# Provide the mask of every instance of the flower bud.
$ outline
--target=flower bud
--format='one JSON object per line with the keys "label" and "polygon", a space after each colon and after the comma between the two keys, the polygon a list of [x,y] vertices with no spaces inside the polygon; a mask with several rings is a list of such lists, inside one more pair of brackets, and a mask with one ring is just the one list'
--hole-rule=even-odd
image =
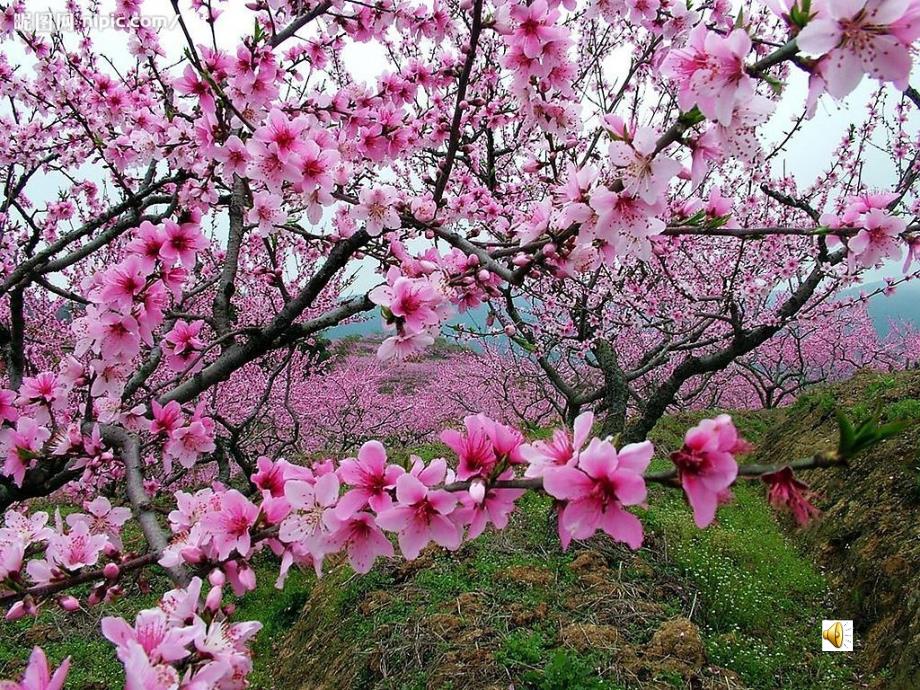
{"label": "flower bud", "polygon": [[222,597],[222,587],[216,586],[209,591],[205,601],[205,608],[210,611],[215,612],[220,608]]}
{"label": "flower bud", "polygon": [[479,479],[475,479],[470,483],[469,493],[475,502],[477,504],[481,504],[485,497],[485,485],[483,481]]}
{"label": "flower bud", "polygon": [[72,596],[68,595],[60,598],[58,601],[59,606],[64,610],[68,612],[79,610],[80,606],[79,600]]}
{"label": "flower bud", "polygon": [[219,569],[215,569],[211,571],[208,577],[208,580],[211,585],[215,587],[221,587],[226,582],[226,578],[223,572]]}
{"label": "flower bud", "polygon": [[510,337],[515,335],[517,332],[516,326],[509,324],[504,327],[504,331],[505,335]]}
{"label": "flower bud", "polygon": [[113,580],[119,577],[120,573],[120,569],[117,564],[113,563],[108,563],[103,567],[103,572],[104,576],[108,579]]}
{"label": "flower bud", "polygon": [[86,600],[87,605],[92,607],[97,605],[102,602],[105,594],[105,588],[100,588],[96,587],[98,588],[93,589],[89,595]]}
{"label": "flower bud", "polygon": [[12,622],[23,618],[28,612],[26,606],[23,601],[18,601],[12,605],[12,606],[5,615],[5,619]]}

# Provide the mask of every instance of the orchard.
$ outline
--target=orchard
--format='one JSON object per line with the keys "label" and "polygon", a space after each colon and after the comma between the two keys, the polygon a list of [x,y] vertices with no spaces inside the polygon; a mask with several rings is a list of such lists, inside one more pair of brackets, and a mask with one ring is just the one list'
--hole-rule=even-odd
{"label": "orchard", "polygon": [[[910,84],[920,21],[918,0],[571,0],[321,1],[118,0],[113,7],[71,0],[52,26],[35,26],[40,0],[0,0],[0,509],[0,601],[10,622],[54,606],[70,613],[125,596],[126,584],[143,571],[166,570],[175,586],[133,620],[104,616],[100,629],[126,670],[127,688],[246,688],[257,621],[235,620],[229,600],[255,588],[254,554],[275,555],[279,589],[291,567],[323,571],[324,559],[343,558],[361,575],[379,559],[415,559],[428,544],[452,551],[488,530],[503,530],[525,491],[552,496],[561,549],[600,532],[632,549],[641,548],[648,484],[684,493],[697,528],[708,528],[738,481],[761,480],[771,502],[805,522],[816,513],[798,472],[839,465],[899,429],[840,418],[840,443],[785,466],[737,462],[751,448],[726,414],[688,428],[681,447],[655,449],[646,436],[666,411],[694,407],[771,407],[789,402],[803,387],[869,365],[901,369],[917,361],[917,335],[905,327],[878,339],[857,290],[868,271],[892,265],[884,292],[920,276],[919,92]],[[814,176],[785,169],[785,156],[806,146],[810,120],[840,108],[852,122]],[[385,334],[373,356],[330,351],[329,330],[364,318],[379,320]],[[49,690],[64,688],[69,661],[54,669],[36,646],[24,676],[1,687]],[[450,452],[431,461],[393,461],[391,446],[439,439]],[[383,62],[374,83],[353,80],[346,64],[370,45]],[[479,349],[423,360],[447,331]],[[100,40],[92,18],[108,12],[120,45]],[[126,550],[121,531],[137,526],[147,546]],[[859,89],[870,94],[864,111],[841,103]],[[648,470],[654,453],[671,459],[669,471]],[[143,20],[163,10],[175,32]],[[469,312],[487,315],[476,328],[455,319]],[[531,433],[556,426],[550,439]]]}

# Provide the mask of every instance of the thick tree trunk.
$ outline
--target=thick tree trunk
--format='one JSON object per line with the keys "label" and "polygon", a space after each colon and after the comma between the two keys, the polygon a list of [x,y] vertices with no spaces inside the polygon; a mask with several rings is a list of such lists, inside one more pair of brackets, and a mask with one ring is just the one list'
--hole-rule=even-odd
{"label": "thick tree trunk", "polygon": [[604,377],[604,393],[603,402],[606,410],[601,429],[601,436],[612,436],[622,432],[625,425],[629,391],[625,374],[620,366],[616,353],[609,341],[605,339],[598,339],[594,346],[594,354]]}

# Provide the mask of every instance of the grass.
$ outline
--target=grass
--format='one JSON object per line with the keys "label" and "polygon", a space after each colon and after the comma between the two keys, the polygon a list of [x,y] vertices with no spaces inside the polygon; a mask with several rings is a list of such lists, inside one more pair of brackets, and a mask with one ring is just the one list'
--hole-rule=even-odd
{"label": "grass", "polygon": [[253,562],[257,575],[257,588],[240,598],[235,616],[235,620],[258,620],[264,625],[251,646],[254,664],[250,678],[251,685],[254,689],[271,687],[274,652],[277,645],[300,615],[309,595],[314,579],[312,574],[295,568],[291,570],[283,589],[276,589],[275,582],[278,567],[277,560],[262,555]]}
{"label": "grass", "polygon": [[[706,647],[712,662],[736,671],[751,688],[793,687],[798,688],[844,687],[852,677],[852,669],[841,655],[811,655],[819,640],[817,634],[828,593],[825,579],[812,563],[780,529],[776,515],[764,500],[762,488],[755,483],[744,483],[733,488],[734,500],[719,510],[717,523],[704,530],[696,529],[689,509],[679,494],[659,488],[652,489],[645,521],[650,531],[663,539],[666,564],[697,587]],[[752,416],[736,415],[736,421],[746,437],[756,441],[768,426],[768,415],[757,413]],[[673,438],[676,428],[686,428],[687,420],[666,419],[655,434]],[[667,466],[667,460],[656,460],[659,469]]]}

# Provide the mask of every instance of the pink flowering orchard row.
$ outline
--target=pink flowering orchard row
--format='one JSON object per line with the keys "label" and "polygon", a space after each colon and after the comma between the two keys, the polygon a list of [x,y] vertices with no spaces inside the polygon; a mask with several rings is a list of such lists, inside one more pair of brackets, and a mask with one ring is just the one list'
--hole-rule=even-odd
{"label": "pink flowering orchard row", "polygon": [[[442,440],[458,457],[455,471],[440,457],[427,464],[415,457],[408,468],[389,462],[384,447],[374,440],[364,444],[355,457],[306,467],[261,457],[252,480],[261,496],[256,503],[238,491],[218,484],[192,493],[177,492],[177,507],[168,516],[173,539],[158,556],[161,566],[187,565],[207,574],[210,589],[202,599],[202,580],[195,576],[188,586],[165,593],[158,607],[141,611],[132,625],[114,616],[102,619],[102,634],[114,644],[127,672],[128,687],[163,688],[179,685],[184,688],[241,687],[252,665],[246,642],[259,630],[259,622],[231,623],[226,619],[233,606],[222,604],[226,586],[239,596],[256,587],[255,573],[248,561],[265,547],[280,558],[281,571],[275,586],[281,588],[291,565],[311,566],[321,575],[324,558],[341,551],[358,574],[368,572],[377,558],[395,556],[387,531],[395,535],[402,555],[412,561],[430,542],[453,551],[491,526],[503,530],[525,488],[513,488],[522,467],[521,487],[540,488],[555,499],[562,548],[600,531],[636,550],[643,542],[642,522],[627,508],[646,505],[646,480],[664,481],[673,475],[647,475],[653,451],[652,443],[631,444],[617,450],[609,439],[590,438],[593,418],[588,412],[577,419],[572,433],[558,429],[550,440],[525,443],[521,432],[480,415],[466,417],[464,431],[446,430]],[[96,582],[85,604],[91,606],[121,595],[119,579],[139,562],[124,554],[119,534],[131,511],[99,498],[85,505],[86,513],[75,513],[49,527],[47,513],[8,512],[0,536],[0,581],[13,588],[1,598],[14,601],[7,614],[8,620],[36,614],[45,599],[52,598],[67,612],[82,606],[65,588],[85,581]],[[726,415],[702,422],[687,433],[683,448],[670,455],[699,527],[712,523],[718,504],[730,500],[730,487],[739,475],[735,455],[749,450]],[[802,521],[815,512],[808,502],[806,489],[788,467],[762,475],[770,487],[770,501],[790,507]],[[31,664],[45,663],[37,650]]]}

